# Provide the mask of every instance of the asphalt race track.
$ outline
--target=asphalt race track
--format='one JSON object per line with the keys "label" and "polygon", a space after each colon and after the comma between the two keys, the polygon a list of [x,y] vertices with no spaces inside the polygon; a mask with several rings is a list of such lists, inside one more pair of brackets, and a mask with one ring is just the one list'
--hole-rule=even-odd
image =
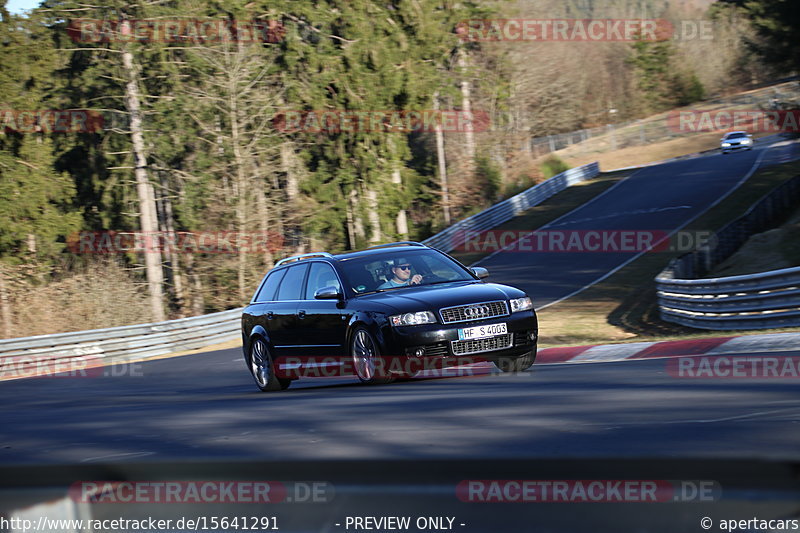
{"label": "asphalt race track", "polygon": [[[433,457],[684,456],[715,456],[797,457],[800,439],[800,391],[797,380],[684,380],[665,374],[665,360],[593,364],[537,365],[531,374],[421,379],[378,387],[361,386],[355,378],[302,379],[282,394],[262,394],[254,385],[238,349],[97,369],[86,376],[34,378],[0,383],[0,464],[124,461],[151,458],[352,458]],[[591,229],[674,229],[682,226],[731,189],[762,160],[768,162],[785,149],[778,147],[722,156],[714,155],[641,169],[603,195],[554,222],[551,227]],[[563,297],[629,260],[635,254],[573,253],[530,254],[511,252],[498,254],[482,263],[492,271],[492,279],[526,288],[539,306]]]}
{"label": "asphalt race track", "polygon": [[[718,154],[642,168],[594,199],[541,229],[585,233],[589,231],[637,231],[646,236],[651,230],[656,238],[676,231],[704,212],[713,204],[736,188],[740,181],[751,173],[761,157],[768,165],[771,150],[762,148],[725,155]],[[533,253],[527,251],[531,245],[538,247],[538,242],[532,241],[528,246],[512,246],[476,263],[488,269],[493,280],[519,287],[532,296],[538,309],[561,300],[602,279],[640,254],[638,249],[626,252],[614,251],[616,244],[601,245],[597,252],[540,251]],[[548,246],[544,240],[543,248],[557,250],[563,249],[557,242]],[[479,241],[473,246],[486,244]]]}
{"label": "asphalt race track", "polygon": [[280,460],[303,459],[582,457],[797,457],[800,438],[800,379],[690,379],[673,377],[667,370],[667,359],[600,363],[535,365],[532,372],[515,375],[501,374],[412,380],[383,386],[363,386],[354,377],[302,379],[285,392],[268,394],[258,392],[237,349],[107,368],[108,377],[43,377],[1,383],[0,397],[3,406],[0,463],[81,463],[199,458]]}

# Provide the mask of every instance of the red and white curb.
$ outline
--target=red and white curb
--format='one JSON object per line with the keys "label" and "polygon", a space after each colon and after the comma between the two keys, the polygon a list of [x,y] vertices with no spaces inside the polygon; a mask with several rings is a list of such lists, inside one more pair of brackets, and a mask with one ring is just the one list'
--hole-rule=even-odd
{"label": "red and white curb", "polygon": [[621,361],[638,359],[664,358],[707,355],[749,354],[800,351],[800,333],[779,333],[732,337],[708,338],[671,341],[568,347],[564,348],[551,348],[540,350],[537,356],[536,364],[559,363],[576,363]]}
{"label": "red and white curb", "polygon": [[[708,338],[655,342],[645,342],[618,344],[548,348],[539,350],[536,359],[536,365],[570,363],[568,364],[612,362],[647,359],[688,357],[692,356],[744,354],[757,356],[763,353],[800,352],[800,333],[778,333],[731,337]],[[475,364],[441,370],[422,371],[418,376],[422,378],[459,376],[485,374],[495,369],[493,363],[477,363]]]}

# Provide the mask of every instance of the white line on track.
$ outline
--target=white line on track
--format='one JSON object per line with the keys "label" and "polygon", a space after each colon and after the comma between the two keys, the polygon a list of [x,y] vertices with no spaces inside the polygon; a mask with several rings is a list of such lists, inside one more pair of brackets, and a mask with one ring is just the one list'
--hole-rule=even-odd
{"label": "white line on track", "polygon": [[141,457],[155,454],[155,452],[133,452],[131,453],[111,454],[107,455],[91,457],[87,458],[81,460],[81,462],[92,462],[97,460],[101,460],[110,458],[129,457]]}

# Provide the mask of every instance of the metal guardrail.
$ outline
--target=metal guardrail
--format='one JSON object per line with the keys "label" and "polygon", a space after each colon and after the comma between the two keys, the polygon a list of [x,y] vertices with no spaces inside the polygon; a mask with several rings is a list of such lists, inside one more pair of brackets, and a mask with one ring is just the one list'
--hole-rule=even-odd
{"label": "metal guardrail", "polygon": [[427,245],[446,252],[451,251],[464,243],[471,232],[479,232],[494,228],[521,213],[537,205],[574,184],[596,177],[600,173],[599,164],[596,162],[568,170],[553,177],[483,211],[460,221],[422,242]]}
{"label": "metal guardrail", "polygon": [[757,274],[707,279],[675,279],[659,276],[656,280],[661,316],[663,320],[699,329],[729,330],[744,329],[759,329],[800,326],[800,267],[765,272]]}
{"label": "metal guardrail", "polygon": [[710,240],[714,245],[708,244],[691,253],[677,258],[655,278],[661,316],[663,320],[694,328],[719,330],[760,329],[800,326],[800,267],[777,270],[753,274],[709,279],[685,279],[705,275],[741,247],[749,237],[778,225],[800,203],[800,175],[776,188],[756,203],[742,216],[721,229]]}
{"label": "metal guardrail", "polygon": [[207,315],[153,323],[66,333],[0,340],[0,378],[9,378],[47,374],[61,370],[68,370],[95,363],[109,364],[135,361],[150,357],[203,347],[238,338],[240,334],[241,309],[233,309]]}

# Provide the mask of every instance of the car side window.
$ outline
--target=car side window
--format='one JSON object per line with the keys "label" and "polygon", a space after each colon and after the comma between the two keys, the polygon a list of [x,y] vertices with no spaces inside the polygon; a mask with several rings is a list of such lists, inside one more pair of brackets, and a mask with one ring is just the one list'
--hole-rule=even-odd
{"label": "car side window", "polygon": [[335,287],[339,290],[341,290],[340,284],[334,270],[329,264],[321,262],[315,262],[311,264],[310,269],[305,296],[305,300],[313,300],[315,292],[320,289],[326,287],[331,286]]}
{"label": "car side window", "polygon": [[287,270],[283,269],[269,274],[266,279],[254,300],[257,302],[265,302],[273,300],[277,289]]}
{"label": "car side window", "polygon": [[282,301],[289,300],[298,300],[302,299],[303,284],[309,265],[307,264],[294,265],[288,268],[287,272],[280,284],[276,298],[276,300]]}

